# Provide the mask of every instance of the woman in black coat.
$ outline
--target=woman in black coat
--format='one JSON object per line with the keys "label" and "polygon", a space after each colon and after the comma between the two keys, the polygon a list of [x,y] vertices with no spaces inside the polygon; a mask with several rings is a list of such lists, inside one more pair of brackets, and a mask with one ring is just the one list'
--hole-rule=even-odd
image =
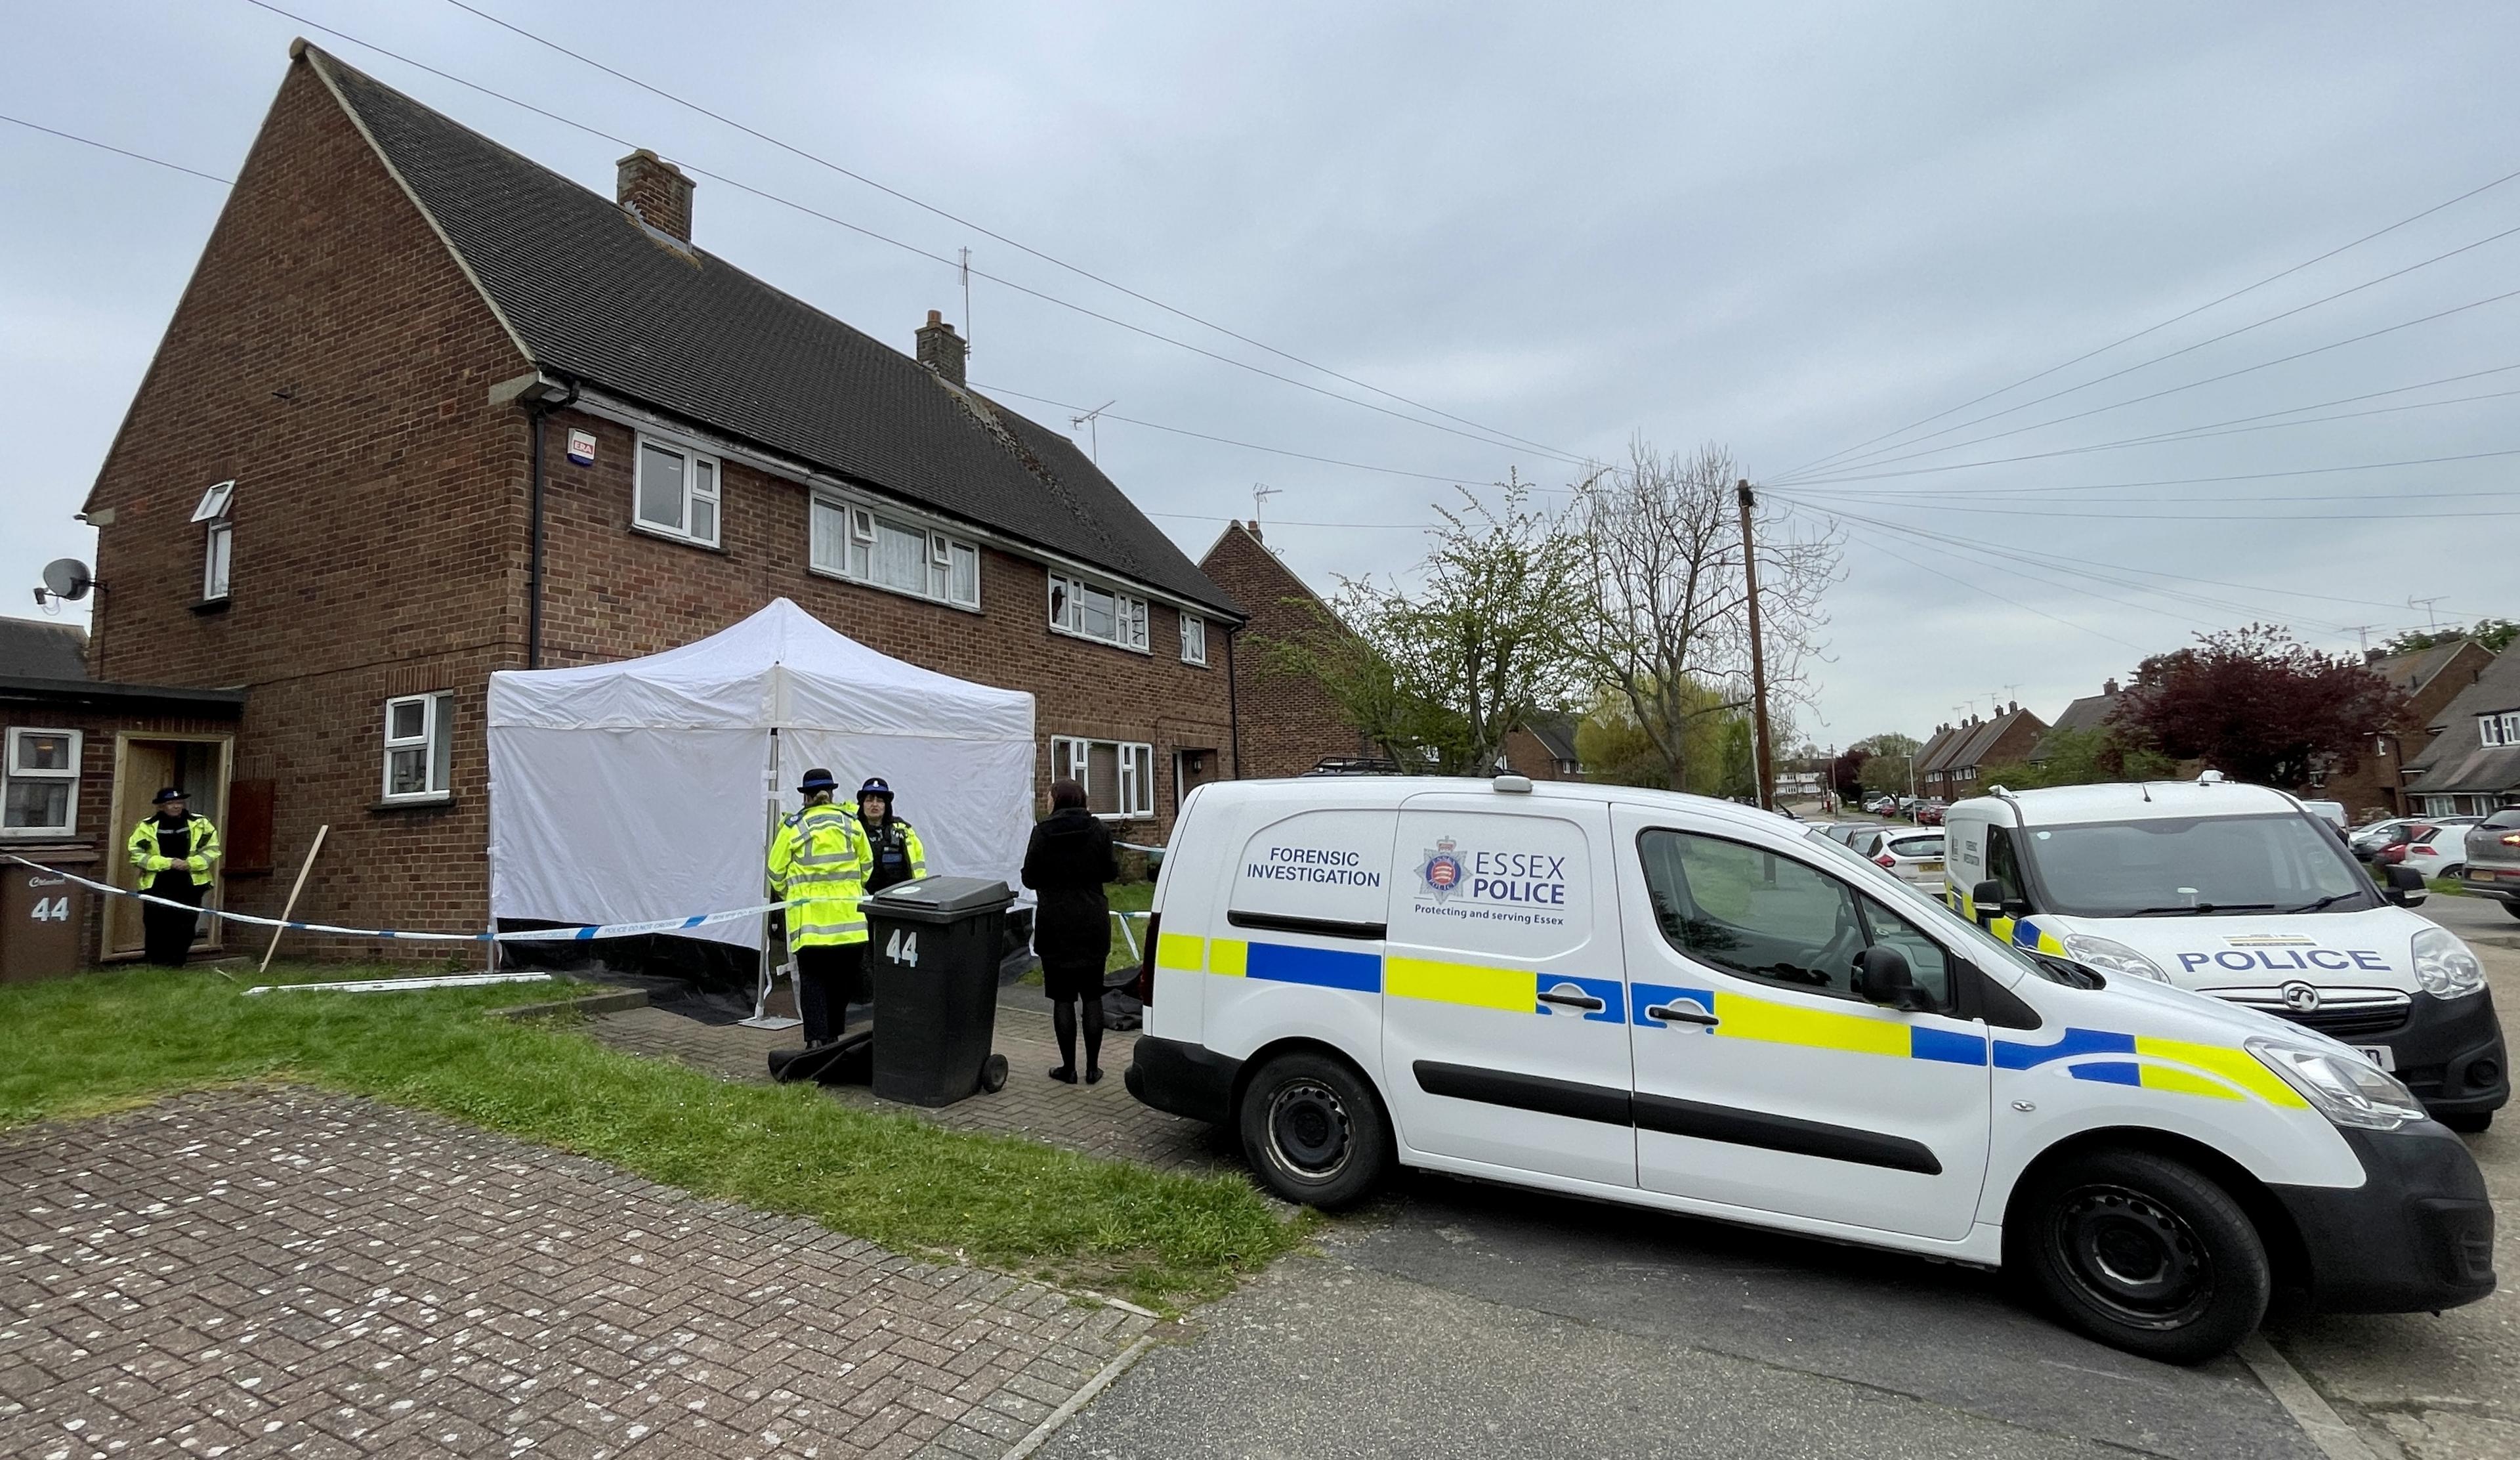
{"label": "woman in black coat", "polygon": [[1075,780],[1060,779],[1051,786],[1053,815],[1035,826],[1020,874],[1025,887],[1039,892],[1033,947],[1043,963],[1046,990],[1054,1005],[1054,1024],[1064,1063],[1048,1073],[1059,1082],[1076,1083],[1075,1045],[1081,1008],[1086,1053],[1085,1083],[1099,1083],[1102,1073],[1099,1061],[1103,1027],[1102,990],[1111,938],[1105,886],[1119,875],[1109,830],[1087,810],[1087,794]]}

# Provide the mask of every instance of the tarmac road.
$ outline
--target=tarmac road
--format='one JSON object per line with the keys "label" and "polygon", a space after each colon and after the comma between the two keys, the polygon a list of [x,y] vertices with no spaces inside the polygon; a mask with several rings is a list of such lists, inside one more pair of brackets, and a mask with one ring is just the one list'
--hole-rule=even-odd
{"label": "tarmac road", "polygon": [[[1219,1457],[1993,1456],[2320,1457],[2324,1452],[2239,1359],[2182,1370],[2086,1343],[2012,1301],[1995,1275],[1888,1255],[1443,1178],[1412,1175],[1377,1211],[1331,1228],[1319,1256],[1296,1258],[1200,1316],[1193,1341],[1157,1348],[1046,1443],[1042,1455]],[[2506,1217],[2497,1234],[2502,1293],[2442,1315],[2326,1317],[2273,1324],[2266,1335],[2380,1460],[2508,1460],[2520,1445],[2520,1118],[2468,1140]],[[2425,910],[2475,945],[2501,1008],[2520,1006],[2520,944],[2498,940],[2516,923],[2498,909],[2436,894]]]}

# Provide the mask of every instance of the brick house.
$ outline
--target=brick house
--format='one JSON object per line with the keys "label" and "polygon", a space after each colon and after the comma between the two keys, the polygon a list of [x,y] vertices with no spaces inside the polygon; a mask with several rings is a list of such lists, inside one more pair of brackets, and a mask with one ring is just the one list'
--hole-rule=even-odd
{"label": "brick house", "polygon": [[1576,721],[1571,715],[1540,716],[1509,734],[1506,746],[1506,762],[1508,769],[1534,780],[1575,781],[1583,779],[1580,756],[1576,747]]}
{"label": "brick house", "polygon": [[[962,339],[931,312],[913,359],[693,245],[693,183],[644,150],[619,160],[617,197],[597,195],[301,43],[88,500],[84,518],[98,528],[100,593],[88,664],[95,678],[242,691],[227,778],[279,785],[270,831],[285,866],[330,826],[300,915],[354,926],[472,931],[487,921],[485,689],[492,670],[613,661],[691,642],[784,595],[871,648],[947,674],[1034,693],[1041,737],[1036,785],[1073,773],[1132,840],[1162,840],[1186,783],[1216,774],[1233,742],[1233,691],[1219,653],[1242,615],[1069,440],[967,388]],[[231,871],[233,906],[268,913],[284,891]],[[902,786],[904,814],[918,817],[918,787]]]}
{"label": "brick house", "polygon": [[1199,569],[1249,616],[1238,641],[1229,645],[1228,666],[1235,695],[1241,775],[1275,777],[1301,775],[1326,759],[1380,755],[1315,679],[1271,665],[1267,654],[1271,644],[1292,642],[1337,624],[1328,608],[1265,543],[1258,522],[1230,523],[1199,562]]}
{"label": "brick house", "polygon": [[2122,691],[2116,678],[2105,679],[2100,693],[2074,699],[2048,727],[2029,756],[2030,763],[2045,765],[2053,752],[2055,735],[2065,732],[2090,732],[2104,729],[2116,710]]}
{"label": "brick house", "polygon": [[2021,709],[2017,702],[2007,705],[2002,712],[1986,719],[1973,718],[1953,730],[1930,758],[1919,762],[1920,795],[1954,800],[1982,793],[1981,772],[1988,767],[2025,761],[2049,727],[2033,712]]}
{"label": "brick house", "polygon": [[2374,732],[2362,747],[2354,770],[2324,775],[2310,796],[2340,801],[2356,822],[2410,813],[2416,804],[2405,797],[2406,772],[2425,754],[2450,705],[2493,665],[2497,656],[2474,639],[2461,639],[2395,656],[2367,655],[2365,665],[2408,697],[2406,711],[2396,723]]}

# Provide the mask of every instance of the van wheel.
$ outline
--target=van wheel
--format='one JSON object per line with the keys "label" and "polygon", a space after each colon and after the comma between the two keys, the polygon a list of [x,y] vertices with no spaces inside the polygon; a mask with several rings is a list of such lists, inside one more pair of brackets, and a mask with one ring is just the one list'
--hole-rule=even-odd
{"label": "van wheel", "polygon": [[1350,1206],[1364,1199],[1381,1182],[1392,1161],[1388,1119],[1372,1087],[1345,1062],[1315,1052],[1290,1052],[1269,1060],[1252,1077],[1241,1096],[1238,1120],[1245,1157],[1266,1187],[1287,1201],[1328,1210]]}
{"label": "van wheel", "polygon": [[2272,1273],[2264,1244],[2240,1207],[2217,1183],[2180,1162],[2140,1152],[2117,1151],[2087,1155],[2044,1175],[2018,1209],[2019,1228],[2007,1243],[2007,1259],[2069,1326],[2112,1346],[2170,1363],[2197,1363],[2227,1352],[2258,1327],[2272,1297]]}

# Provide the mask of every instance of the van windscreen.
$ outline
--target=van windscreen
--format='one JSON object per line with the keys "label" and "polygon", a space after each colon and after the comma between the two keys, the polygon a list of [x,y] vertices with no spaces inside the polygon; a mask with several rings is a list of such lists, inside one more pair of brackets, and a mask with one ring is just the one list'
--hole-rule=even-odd
{"label": "van windscreen", "polygon": [[2376,890],[2332,833],[2305,814],[2151,819],[2025,829],[2022,844],[2044,906],[2064,914],[2098,918],[2198,916],[2227,912],[2358,911],[2380,905]]}

